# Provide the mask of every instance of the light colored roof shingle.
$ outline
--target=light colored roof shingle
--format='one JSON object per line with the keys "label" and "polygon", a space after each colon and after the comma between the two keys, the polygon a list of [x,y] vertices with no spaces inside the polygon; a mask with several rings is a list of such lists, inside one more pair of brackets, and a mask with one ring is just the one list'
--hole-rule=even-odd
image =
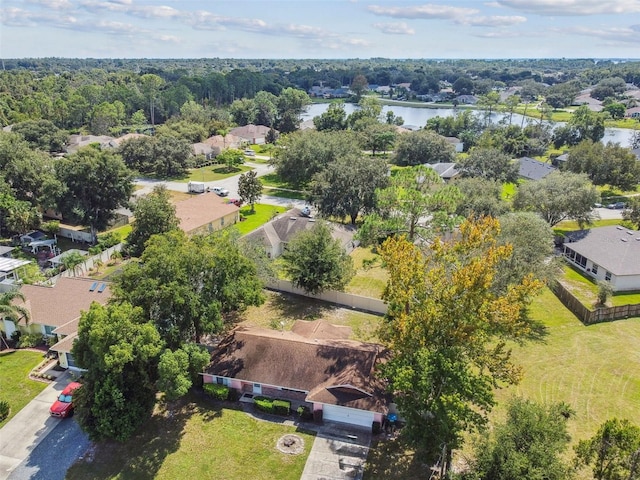
{"label": "light colored roof shingle", "polygon": [[617,226],[607,226],[569,233],[567,237],[575,240],[564,245],[580,254],[616,276],[633,275],[640,275],[640,232]]}
{"label": "light colored roof shingle", "polygon": [[189,199],[181,201],[175,203],[176,211],[176,215],[180,223],[180,227],[184,232],[189,233],[203,226],[220,219],[230,214],[238,214],[239,208],[235,205],[226,201],[214,193],[204,193],[191,196]]}

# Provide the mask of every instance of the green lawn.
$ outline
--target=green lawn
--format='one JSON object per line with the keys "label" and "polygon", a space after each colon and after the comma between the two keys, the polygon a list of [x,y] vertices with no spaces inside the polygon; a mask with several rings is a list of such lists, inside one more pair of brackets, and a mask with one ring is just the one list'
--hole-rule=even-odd
{"label": "green lawn", "polygon": [[600,424],[613,416],[627,418],[636,424],[640,424],[640,357],[637,352],[640,341],[640,318],[604,323],[586,327],[565,308],[550,290],[546,289],[534,300],[531,311],[532,316],[543,321],[548,328],[548,335],[544,343],[532,344],[521,347],[515,346],[514,360],[523,367],[523,380],[518,386],[499,391],[497,397],[499,404],[494,415],[501,415],[507,399],[513,395],[520,395],[538,402],[567,402],[576,412],[576,417],[568,423],[573,443],[593,435]]}
{"label": "green lawn", "polygon": [[304,200],[307,198],[305,193],[302,192],[286,190],[273,187],[264,187],[261,194],[268,196],[272,196],[291,199]]}
{"label": "green lawn", "polygon": [[277,188],[293,190],[297,190],[297,188],[284,181],[275,173],[271,173],[260,177],[260,179],[263,185],[266,186]]}
{"label": "green lawn", "polygon": [[254,204],[255,211],[251,212],[251,206],[245,206],[240,209],[240,213],[244,220],[236,224],[234,227],[238,229],[242,235],[250,232],[261,226],[269,221],[277,215],[286,211],[286,208],[263,204]]}
{"label": "green lawn", "polygon": [[[142,480],[161,479],[210,479],[299,480],[315,437],[294,427],[256,420],[243,412],[228,408],[196,394],[191,394],[188,401],[177,407],[170,413],[160,408],[150,420],[146,422],[137,434],[125,443],[111,442],[98,443],[92,461],[81,460],[68,470],[67,480],[130,479]],[[303,438],[306,450],[301,455],[286,455],[276,449],[276,442],[283,434],[295,433]]]}
{"label": "green lawn", "polygon": [[11,353],[0,353],[0,400],[5,400],[9,403],[11,410],[8,418],[0,423],[0,428],[48,385],[46,383],[34,381],[28,378],[28,373],[43,360],[43,354],[29,351],[18,350]]}
{"label": "green lawn", "polygon": [[381,298],[383,292],[388,278],[387,272],[381,265],[381,259],[379,255],[373,252],[372,248],[357,247],[351,254],[353,260],[356,273],[346,288],[346,292],[358,295],[376,298]]}
{"label": "green lawn", "polygon": [[214,165],[195,169],[191,169],[186,177],[169,179],[172,181],[186,183],[190,181],[195,181],[208,182],[220,180],[252,170],[250,166],[243,165],[236,167],[231,171],[227,171],[227,167],[224,165]]}
{"label": "green lawn", "polygon": [[505,183],[502,187],[502,198],[505,200],[510,200],[514,197],[516,192],[517,186],[515,183]]}
{"label": "green lawn", "polygon": [[[564,234],[568,232],[575,231],[581,229],[577,222],[572,220],[571,220],[561,222],[554,227],[553,230],[556,235],[560,235]],[[622,221],[619,219],[602,219],[600,220],[596,220],[589,226],[586,228],[594,228],[606,226],[619,225]]]}

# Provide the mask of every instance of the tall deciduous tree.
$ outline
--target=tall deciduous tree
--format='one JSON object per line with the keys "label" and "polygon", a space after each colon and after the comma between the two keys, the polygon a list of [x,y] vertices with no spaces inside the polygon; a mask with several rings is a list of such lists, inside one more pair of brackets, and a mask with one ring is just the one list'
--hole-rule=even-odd
{"label": "tall deciduous tree", "polygon": [[590,439],[580,441],[576,447],[577,463],[592,467],[594,480],[637,480],[640,476],[640,428],[625,419],[612,418],[602,424],[595,435]]}
{"label": "tall deciduous tree", "polygon": [[640,197],[631,197],[628,202],[623,212],[623,218],[628,221],[632,223],[637,229],[640,229]]}
{"label": "tall deciduous tree", "polygon": [[383,298],[390,306],[379,336],[391,351],[391,357],[382,370],[406,423],[404,432],[411,443],[420,451],[434,455],[440,452],[444,443],[449,451],[460,447],[463,441],[462,434],[484,425],[495,401],[493,391],[496,385],[517,383],[522,372],[513,362],[507,342],[511,340],[524,341],[536,330],[536,323],[523,314],[540,284],[529,277],[500,294],[494,293],[493,288],[499,263],[512,254],[511,246],[498,244],[499,223],[494,219],[487,217],[476,221],[466,221],[460,227],[458,235],[452,241],[435,240],[425,252],[402,237],[391,237],[381,246],[381,253],[390,274]]}
{"label": "tall deciduous tree", "polygon": [[427,163],[431,164],[438,163],[451,163],[455,161],[455,149],[453,145],[447,142],[445,138],[429,130],[423,130],[404,134],[398,137],[395,150],[394,163],[401,166],[413,166]]}
{"label": "tall deciduous tree", "polygon": [[495,427],[491,433],[487,432],[475,448],[475,459],[472,463],[472,473],[469,477],[479,480],[511,480],[516,479],[539,480],[568,480],[573,477],[570,467],[564,462],[562,455],[568,446],[570,439],[567,429],[567,421],[571,415],[571,409],[563,403],[546,406],[521,399],[514,399],[509,402],[506,420]]}
{"label": "tall deciduous tree", "polygon": [[175,206],[171,203],[169,194],[165,186],[156,186],[152,192],[148,195],[138,199],[134,206],[134,211],[135,221],[127,240],[133,256],[140,256],[143,252],[145,243],[152,235],[165,233],[177,229],[179,224],[176,214]]}
{"label": "tall deciduous tree", "polygon": [[353,275],[353,262],[338,240],[332,238],[330,228],[322,222],[317,222],[311,229],[302,231],[293,238],[282,256],[285,271],[295,286],[299,287],[312,294],[318,294],[325,290],[343,290],[344,286],[349,282]]}
{"label": "tall deciduous tree", "polygon": [[241,174],[238,183],[238,194],[243,202],[251,204],[251,212],[255,212],[255,204],[261,199],[263,185],[261,181],[257,176],[256,171],[252,170],[244,174]]}
{"label": "tall deciduous tree", "polygon": [[260,305],[263,301],[262,284],[257,276],[255,264],[243,255],[229,232],[219,232],[206,236],[196,236],[189,238],[179,229],[160,235],[156,235],[150,238],[139,263],[128,264],[114,284],[114,295],[118,300],[125,301],[142,308],[144,318],[154,323],[170,349],[175,349],[187,340],[199,342],[203,335],[220,332],[229,313],[243,310],[250,305]]}
{"label": "tall deciduous tree", "polygon": [[473,177],[481,177],[490,180],[509,183],[515,183],[518,178],[518,167],[511,157],[499,150],[491,148],[482,148],[476,147],[471,150],[468,156],[457,162],[456,167],[464,176]]}
{"label": "tall deciduous tree", "polygon": [[97,232],[107,227],[108,223],[112,218],[116,209],[126,205],[133,191],[132,176],[120,157],[110,152],[88,147],[57,161],[55,165],[58,179],[66,186],[66,190],[58,200],[58,207],[65,217],[82,224],[90,226],[94,244],[97,239]]}
{"label": "tall deciduous tree", "polygon": [[586,173],[595,185],[608,185],[625,190],[632,190],[640,181],[640,164],[634,154],[629,149],[621,147],[618,143],[608,142],[605,146],[600,142],[585,140],[570,150],[566,164],[568,170],[577,173]]}
{"label": "tall deciduous tree", "polygon": [[277,114],[276,125],[278,130],[282,133],[289,133],[297,130],[300,124],[301,120],[300,116],[311,102],[307,93],[301,90],[289,87],[284,89],[280,94],[277,101]]}
{"label": "tall deciduous tree", "polygon": [[364,75],[360,74],[354,77],[351,83],[350,88],[356,97],[357,100],[359,101],[362,96],[366,91],[368,87],[368,80]]}
{"label": "tall deciduous tree", "polygon": [[156,362],[164,345],[154,325],[145,321],[141,310],[128,304],[116,304],[106,307],[95,303],[80,318],[77,339],[73,346],[73,355],[78,365],[86,370],[81,387],[74,395],[74,404],[78,422],[92,440],[112,439],[124,441],[150,416],[155,402]]}
{"label": "tall deciduous tree", "polygon": [[327,166],[327,168],[315,175],[312,189],[313,203],[322,215],[328,217],[334,216],[341,218],[346,216],[350,217],[351,224],[355,224],[358,217],[361,213],[368,213],[374,209],[376,202],[376,189],[385,187],[387,183],[388,166],[384,160],[375,158],[371,159],[359,155],[342,157]]}
{"label": "tall deciduous tree", "polygon": [[406,234],[409,240],[413,241],[419,238],[423,240],[432,237],[436,232],[449,230],[457,220],[452,216],[462,199],[462,195],[456,186],[445,184],[434,169],[424,166],[417,166],[401,170],[391,176],[389,188],[377,190],[377,212],[365,218],[364,223],[358,234],[360,239],[365,243],[375,243],[380,239],[393,234]]}
{"label": "tall deciduous tree", "polygon": [[341,102],[337,103],[331,103],[326,111],[312,119],[317,131],[332,130],[330,131],[345,130],[347,127],[347,123],[346,119],[347,117],[344,106],[344,103]]}
{"label": "tall deciduous tree", "polygon": [[523,183],[518,189],[513,202],[514,209],[537,212],[551,227],[566,219],[572,219],[584,225],[589,224],[592,220],[592,213],[593,204],[597,202],[600,196],[598,192],[586,175],[566,172],[553,172],[541,180]]}

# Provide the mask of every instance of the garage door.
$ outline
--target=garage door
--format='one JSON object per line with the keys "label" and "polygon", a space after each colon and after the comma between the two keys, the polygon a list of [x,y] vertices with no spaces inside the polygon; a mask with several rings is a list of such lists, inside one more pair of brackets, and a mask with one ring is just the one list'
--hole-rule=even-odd
{"label": "garage door", "polygon": [[323,420],[339,422],[371,428],[374,420],[374,413],[372,412],[355,409],[333,405],[323,405]]}

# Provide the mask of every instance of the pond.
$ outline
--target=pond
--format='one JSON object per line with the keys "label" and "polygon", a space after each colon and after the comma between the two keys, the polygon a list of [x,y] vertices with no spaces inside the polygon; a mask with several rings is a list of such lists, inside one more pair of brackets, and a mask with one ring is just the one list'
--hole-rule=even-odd
{"label": "pond", "polygon": [[[405,125],[409,125],[419,127],[425,126],[428,119],[438,116],[443,117],[452,116],[459,112],[461,109],[447,108],[425,108],[406,106],[384,105],[382,111],[383,117],[389,109],[397,116],[402,117]],[[615,142],[624,147],[630,147],[633,131],[630,129],[612,128],[607,128],[602,142]],[[306,112],[301,116],[303,121],[311,119],[323,113],[328,109],[329,103],[317,103],[309,106]],[[536,121],[535,119],[517,114],[513,114],[512,123],[518,125],[528,121]],[[344,103],[345,111],[348,115],[354,112],[357,107],[353,104],[349,103]],[[507,115],[500,113],[495,113],[491,115],[492,122],[497,122],[506,117]],[[557,123],[557,125],[562,125],[562,123]]]}

